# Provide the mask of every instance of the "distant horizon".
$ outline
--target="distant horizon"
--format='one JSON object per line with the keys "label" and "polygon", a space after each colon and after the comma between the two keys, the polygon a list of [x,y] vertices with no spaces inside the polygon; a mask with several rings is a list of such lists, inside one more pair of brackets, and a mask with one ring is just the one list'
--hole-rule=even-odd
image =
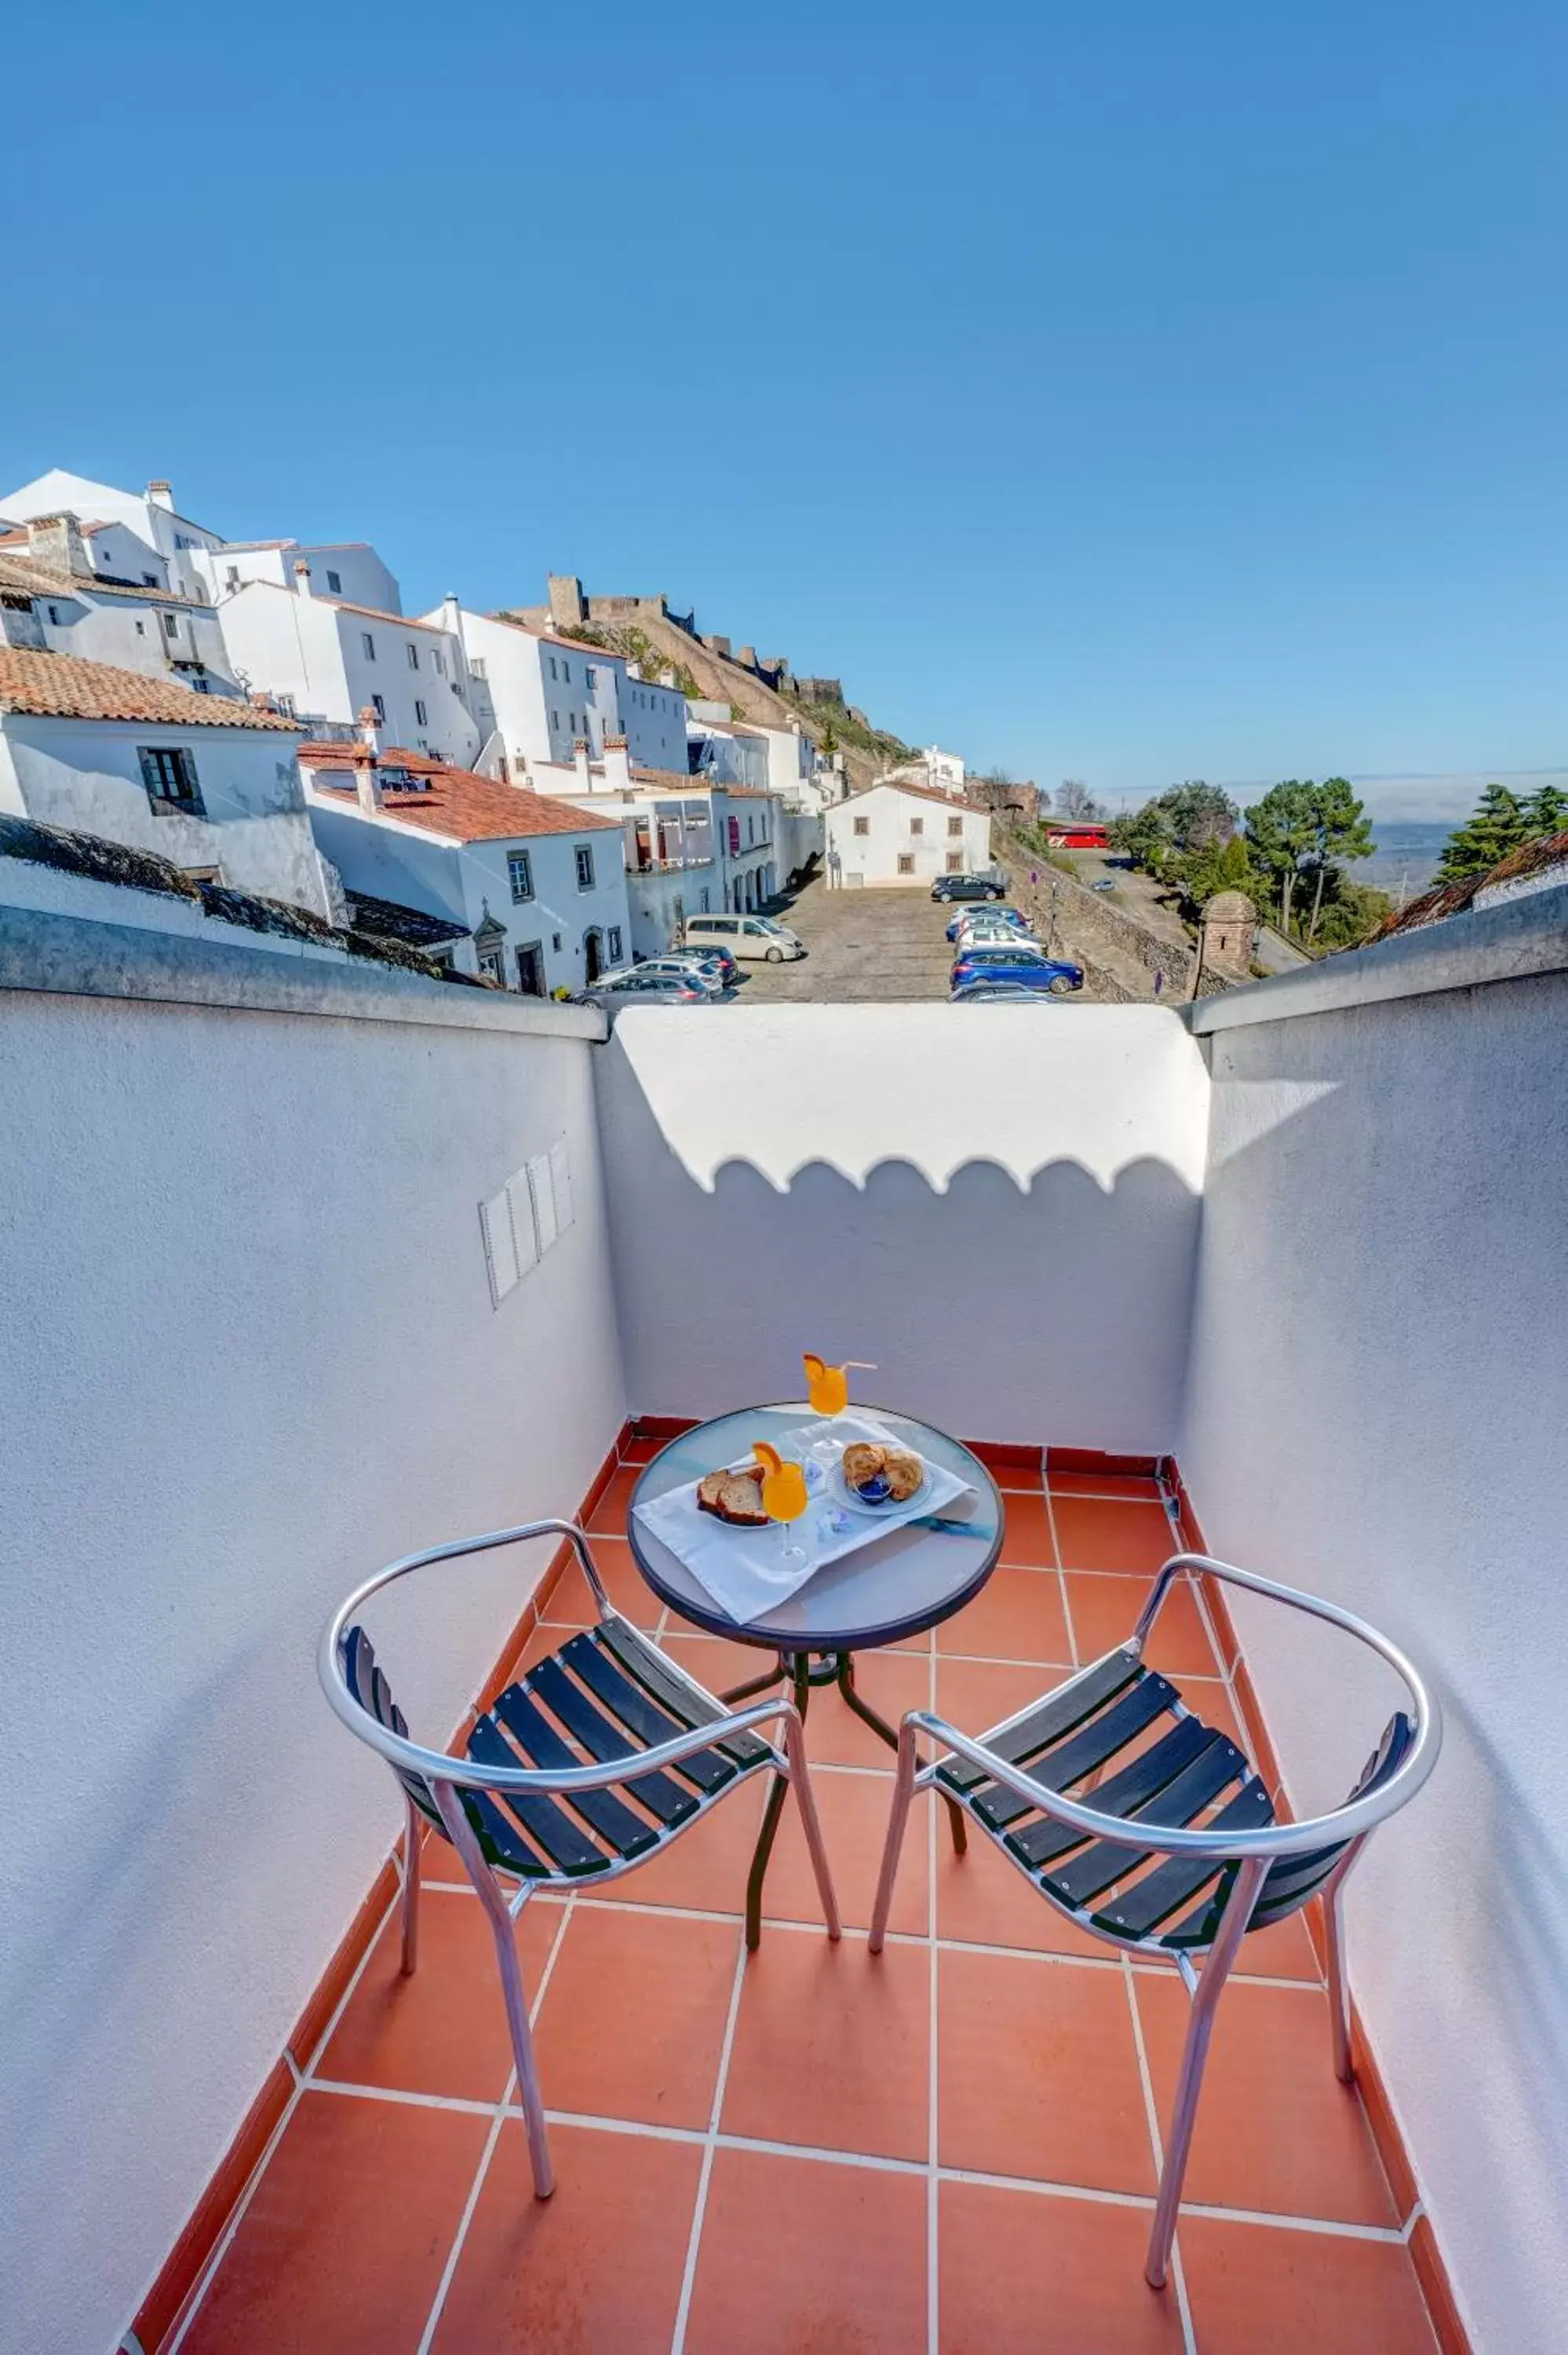
{"label": "distant horizon", "polygon": [[[1523,798],[1541,784],[1555,781],[1568,789],[1568,764],[1528,769],[1487,768],[1427,773],[1360,773],[1350,771],[1324,771],[1323,774],[1344,774],[1356,789],[1375,826],[1429,823],[1452,827],[1471,815],[1488,784],[1495,782],[1512,788]],[[1279,779],[1234,780],[1217,777],[1206,780],[1229,794],[1241,809],[1256,803]],[[1096,795],[1115,815],[1137,807],[1168,788],[1160,784],[1145,790],[1107,791]],[[1049,786],[1054,796],[1060,786]]]}

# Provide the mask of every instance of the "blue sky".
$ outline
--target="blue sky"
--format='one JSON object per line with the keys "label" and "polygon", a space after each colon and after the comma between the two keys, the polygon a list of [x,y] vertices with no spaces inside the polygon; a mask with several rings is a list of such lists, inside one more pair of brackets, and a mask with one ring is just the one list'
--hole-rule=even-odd
{"label": "blue sky", "polygon": [[0,488],[58,464],[116,481],[171,475],[182,507],[232,536],[367,537],[399,572],[411,611],[451,588],[482,606],[537,598],[546,569],[577,570],[596,589],[664,590],[705,626],[830,671],[885,725],[1051,783],[1073,773],[1118,796],[1189,775],[1248,781],[1340,771],[1388,780],[1547,767],[1568,760],[1568,487],[1565,472],[1568,16],[1560,6],[1160,5],[794,5],[787,11],[603,1],[590,11],[283,3],[259,13],[80,0],[68,10],[14,12],[5,35],[7,163],[31,221],[6,240],[8,362],[0,375]]}

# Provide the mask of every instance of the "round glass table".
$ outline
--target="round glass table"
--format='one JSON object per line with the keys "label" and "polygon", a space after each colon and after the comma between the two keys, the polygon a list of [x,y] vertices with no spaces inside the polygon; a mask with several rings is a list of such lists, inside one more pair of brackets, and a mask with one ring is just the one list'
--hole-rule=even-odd
{"label": "round glass table", "polygon": [[[984,1465],[964,1445],[921,1421],[875,1406],[855,1407],[895,1437],[964,1481],[964,1490],[940,1511],[890,1529],[817,1572],[786,1601],[757,1619],[740,1623],[727,1614],[674,1552],[641,1522],[636,1507],[747,1456],[757,1440],[776,1440],[816,1418],[809,1403],[789,1402],[749,1407],[696,1425],[669,1444],[645,1468],[633,1489],[626,1531],[639,1570],[652,1592],[687,1621],[707,1632],[774,1653],[770,1668],[721,1697],[733,1703],[788,1678],[803,1716],[813,1687],[834,1683],[850,1709],[895,1749],[899,1736],[854,1689],[854,1652],[898,1644],[955,1614],[979,1593],[996,1565],[1001,1546],[1002,1511],[1001,1495]],[[748,1892],[747,1940],[755,1945],[762,1881],[783,1796],[781,1782],[769,1796]],[[955,1848],[965,1846],[963,1813],[948,1805]]]}

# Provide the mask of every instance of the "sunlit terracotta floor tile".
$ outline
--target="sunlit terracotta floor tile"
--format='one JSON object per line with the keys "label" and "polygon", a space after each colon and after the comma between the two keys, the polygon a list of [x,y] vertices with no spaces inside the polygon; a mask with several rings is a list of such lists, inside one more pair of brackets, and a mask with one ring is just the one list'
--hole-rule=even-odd
{"label": "sunlit terracotta floor tile", "polygon": [[747,1882],[770,1774],[764,1770],[717,1801],[699,1822],[680,1834],[664,1851],[606,1888],[605,1895],[619,1903],[669,1906],[741,1916],[744,1912]]}
{"label": "sunlit terracotta floor tile", "polygon": [[729,2135],[920,2161],[927,2158],[928,2133],[929,1953],[927,1947],[889,1944],[877,1957],[870,1955],[863,1939],[847,1937],[839,1944],[797,1932],[765,1932],[761,1947],[747,1963],[720,2126]]}
{"label": "sunlit terracotta floor tile", "polygon": [[1141,2209],[945,2181],[939,2190],[940,2355],[1179,2355],[1184,2339],[1174,2290],[1152,2292],[1142,2276],[1150,2211]]}
{"label": "sunlit terracotta floor tile", "polygon": [[1437,2347],[1408,2251],[1404,2246],[1183,2215],[1180,2228],[1180,2243],[1198,2345],[1210,2355],[1435,2355]]}
{"label": "sunlit terracotta floor tile", "polygon": [[623,1535],[631,1496],[644,1467],[631,1464],[622,1464],[612,1474],[604,1492],[594,1508],[587,1525],[591,1533],[609,1532]]}
{"label": "sunlit terracotta floor tile", "polygon": [[1244,1977],[1282,1978],[1320,1984],[1324,1977],[1301,1912],[1246,1935],[1234,1967]]}
{"label": "sunlit terracotta floor tile", "polygon": [[906,2355],[925,2346],[927,2188],[922,2179],[892,2172],[721,2148],[715,2156],[707,2200],[686,2341],[687,2355]]}
{"label": "sunlit terracotta floor tile", "polygon": [[[316,2073],[330,2080],[489,2102],[500,2100],[512,2065],[512,2053],[493,1934],[477,1896],[426,1887],[421,1893],[418,1969],[407,1978],[400,1972],[400,1929],[396,1910],[378,1939],[342,2017],[316,2064]],[[525,1987],[532,1998],[559,1924],[559,1910],[530,1901],[515,1928]]]}
{"label": "sunlit terracotta floor tile", "polygon": [[1053,1512],[1064,1568],[1084,1570],[1152,1572],[1180,1548],[1163,1507],[1156,1502],[1087,1500],[1080,1497],[1058,1497],[1053,1488]]}
{"label": "sunlit terracotta floor tile", "polygon": [[548,2202],[534,2198],[523,2124],[508,2118],[493,2156],[433,2341],[435,2355],[628,2355],[669,2349],[676,2316],[701,2162],[698,2146],[556,2125],[549,2131],[558,2186]]}
{"label": "sunlit terracotta floor tile", "polygon": [[1002,1567],[995,1570],[979,1594],[960,1613],[937,1628],[938,1656],[969,1655],[1010,1661],[1024,1661],[1064,1668],[1072,1665],[1071,1643],[1063,1604],[1061,1579],[1053,1572],[1039,1569]]}
{"label": "sunlit terracotta floor tile", "polygon": [[938,1962],[938,2147],[942,2165],[1139,2194],[1154,2190],[1154,2172],[1131,2017],[1121,1970],[942,1950]]}
{"label": "sunlit terracotta floor tile", "polygon": [[[806,1747],[811,1764],[859,1765],[893,1771],[896,1753],[880,1735],[854,1714],[835,1685],[827,1685],[812,1690],[806,1718]],[[855,1655],[853,1669],[855,1690],[895,1733],[906,1710],[930,1707],[930,1667],[927,1656],[885,1650]]]}
{"label": "sunlit terracotta floor tile", "polygon": [[[1081,1660],[1086,1664],[1128,1640],[1151,1587],[1147,1576],[1076,1574],[1069,1572],[1065,1578],[1067,1603]],[[1218,1663],[1190,1588],[1179,1580],[1165,1597],[1144,1654],[1149,1665],[1179,1680],[1184,1675],[1218,1678]]]}
{"label": "sunlit terracotta floor tile", "polygon": [[[843,1922],[851,1927],[869,1928],[894,1786],[892,1775],[824,1769],[813,1775],[813,1786],[827,1853]],[[821,1909],[798,1811],[792,1796],[786,1799],[764,1887],[763,1913],[779,1919],[821,1923]],[[895,1932],[924,1936],[928,1927],[927,1843],[921,1800],[911,1813],[895,1885],[889,1926]],[[945,1814],[938,1823],[938,1838],[948,1838]]]}
{"label": "sunlit terracotta floor tile", "polygon": [[305,2093],[292,2115],[182,2344],[187,2355],[415,2355],[491,2127],[488,2116],[383,2101]]}
{"label": "sunlit terracotta floor tile", "polygon": [[683,2127],[707,2126],[742,1934],[738,1924],[631,1910],[584,1907],[573,1909],[542,2004],[535,2032],[546,2102],[553,2109]]}
{"label": "sunlit terracotta floor tile", "polygon": [[[1048,1665],[1027,1661],[939,1657],[937,1665],[937,1710],[959,1731],[978,1738],[1016,1712],[1046,1697],[1071,1671],[1065,1664]],[[1054,1586],[1059,1582],[1046,1573],[1046,1582]]]}
{"label": "sunlit terracotta floor tile", "polygon": [[[1327,1998],[1318,1990],[1266,1987],[1236,1977],[1221,1994],[1183,2194],[1192,2201],[1377,2225],[1397,2222],[1391,2194],[1355,2089],[1340,2084],[1332,2070]],[[1191,2007],[1179,1981],[1135,1973],[1138,2003],[1160,2117],[1169,2118]]]}
{"label": "sunlit terracotta floor tile", "polygon": [[[637,1626],[651,1629],[657,1625],[664,1607],[639,1572],[629,1544],[621,1538],[596,1533],[591,1539],[591,1550],[613,1605]],[[543,1618],[550,1625],[581,1626],[595,1624],[599,1614],[578,1563],[574,1560],[567,1567],[544,1606]]]}
{"label": "sunlit terracotta floor tile", "polygon": [[1013,1564],[1055,1566],[1056,1555],[1051,1533],[1051,1522],[1044,1495],[1014,1492],[1003,1496],[1004,1514],[1001,1561]]}

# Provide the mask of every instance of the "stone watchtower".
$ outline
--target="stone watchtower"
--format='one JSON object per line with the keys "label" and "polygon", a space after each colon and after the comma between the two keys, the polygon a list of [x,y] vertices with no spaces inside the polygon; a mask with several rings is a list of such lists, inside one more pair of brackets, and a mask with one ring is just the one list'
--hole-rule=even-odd
{"label": "stone watchtower", "polygon": [[1201,970],[1213,969],[1230,978],[1245,980],[1250,973],[1257,911],[1249,897],[1238,890],[1223,890],[1209,900],[1202,911],[1199,965]]}

